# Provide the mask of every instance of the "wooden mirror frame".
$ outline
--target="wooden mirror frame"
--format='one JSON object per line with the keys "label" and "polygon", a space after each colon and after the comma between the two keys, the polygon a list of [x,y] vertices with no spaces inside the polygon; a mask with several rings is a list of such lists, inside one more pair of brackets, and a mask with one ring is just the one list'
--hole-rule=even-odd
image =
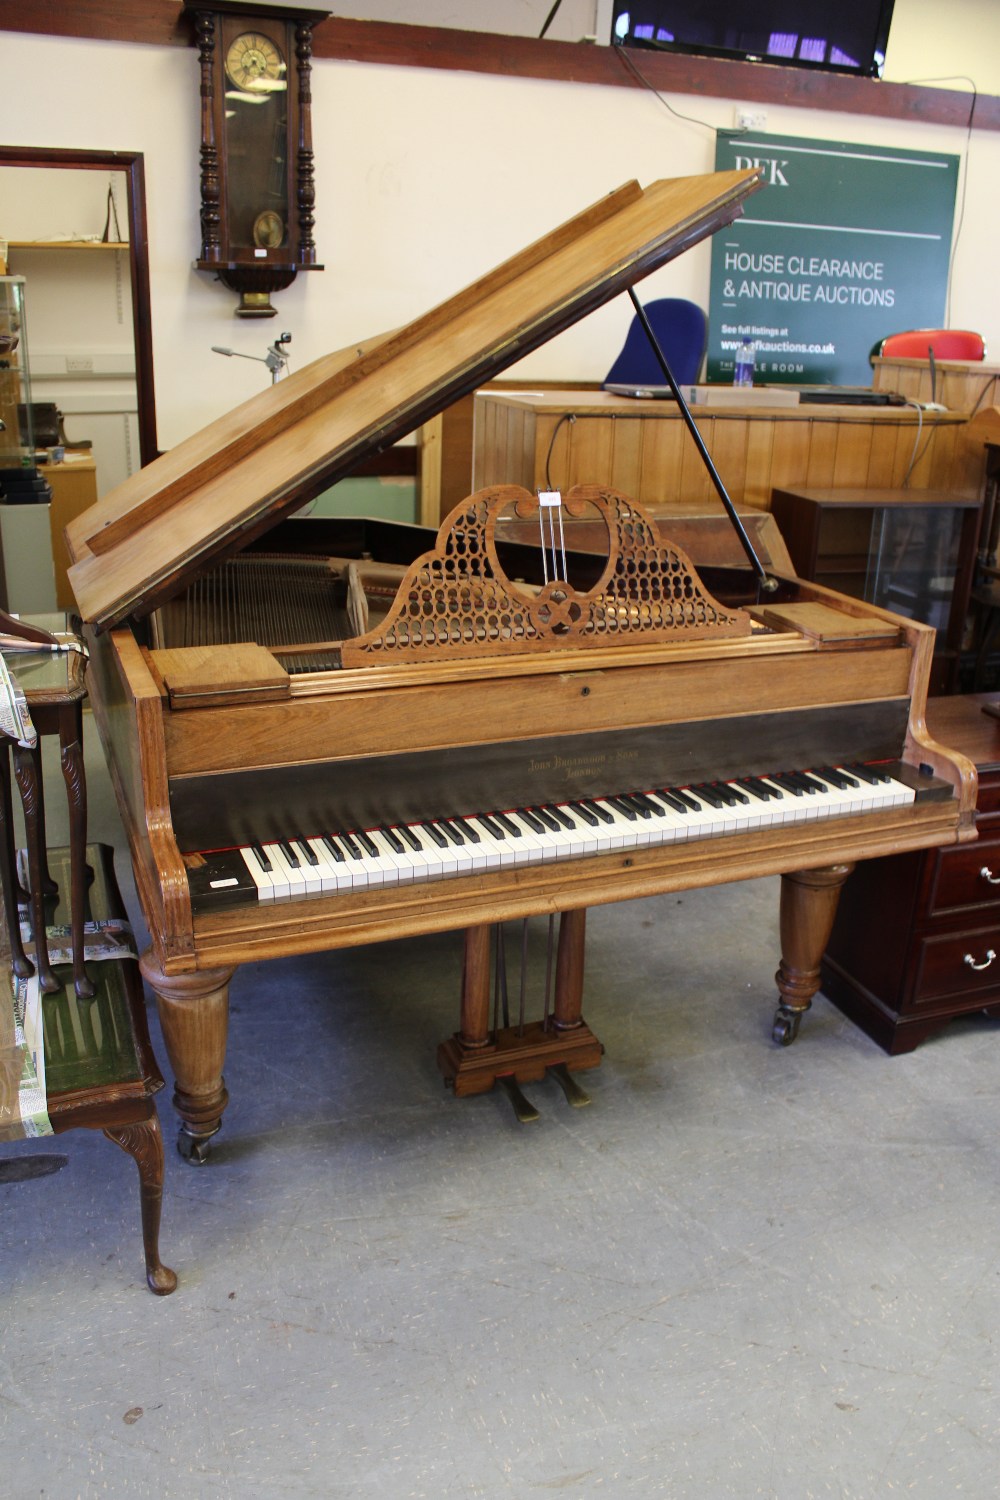
{"label": "wooden mirror frame", "polygon": [[156,430],[151,321],[151,306],[143,154],[135,152],[0,146],[0,166],[58,168],[122,172],[126,180],[136,393],[140,461],[143,467],[159,455]]}

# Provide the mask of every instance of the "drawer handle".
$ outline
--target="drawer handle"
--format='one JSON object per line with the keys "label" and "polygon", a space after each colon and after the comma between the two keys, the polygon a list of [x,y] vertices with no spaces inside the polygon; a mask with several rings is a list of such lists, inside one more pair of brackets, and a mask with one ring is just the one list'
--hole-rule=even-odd
{"label": "drawer handle", "polygon": [[974,970],[979,971],[987,969],[997,957],[993,949],[988,949],[985,958],[982,962],[976,962],[971,954],[965,954],[963,960],[964,964]]}
{"label": "drawer handle", "polygon": [[994,876],[992,872],[988,866],[983,866],[980,871],[980,875],[986,882],[992,886],[1000,886],[1000,876]]}

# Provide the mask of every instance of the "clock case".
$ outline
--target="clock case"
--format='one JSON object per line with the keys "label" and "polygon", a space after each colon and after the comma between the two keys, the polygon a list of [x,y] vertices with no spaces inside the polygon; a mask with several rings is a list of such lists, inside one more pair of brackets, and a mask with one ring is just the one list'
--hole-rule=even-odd
{"label": "clock case", "polygon": [[[213,6],[186,3],[200,60],[201,126],[201,253],[195,268],[212,273],[240,298],[237,317],[274,317],[270,296],[292,284],[299,270],[321,270],[313,237],[315,196],[311,119],[312,29],[328,16],[328,11],[294,8],[275,10],[218,0]],[[232,45],[249,32],[264,38],[285,59],[284,120],[280,120],[280,98],[270,110],[282,135],[274,150],[256,150],[256,166],[246,158],[255,145],[246,135],[250,115],[226,98],[234,86],[227,74],[227,55]],[[284,233],[279,244],[257,243],[238,222],[237,191],[254,168],[260,172],[260,216],[283,209]]]}

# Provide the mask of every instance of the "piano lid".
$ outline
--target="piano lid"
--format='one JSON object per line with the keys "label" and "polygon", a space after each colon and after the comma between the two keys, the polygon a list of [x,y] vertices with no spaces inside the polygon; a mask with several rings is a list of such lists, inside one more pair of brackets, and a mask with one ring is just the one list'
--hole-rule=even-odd
{"label": "piano lid", "polygon": [[359,351],[355,348],[323,357],[250,399],[147,466],[69,524],[70,579],[82,617],[100,631],[156,607],[217,558],[231,554],[351,471],[369,453],[381,450],[695,243],[739,217],[744,199],[762,183],[757,169],[663,180],[642,189],[635,181],[626,184],[427,314]]}

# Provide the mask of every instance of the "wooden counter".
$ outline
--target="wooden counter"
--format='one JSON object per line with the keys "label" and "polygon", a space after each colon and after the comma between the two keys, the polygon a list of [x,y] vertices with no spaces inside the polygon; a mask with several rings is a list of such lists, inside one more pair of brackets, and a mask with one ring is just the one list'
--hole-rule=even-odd
{"label": "wooden counter", "polygon": [[[709,405],[692,407],[696,423],[730,496],[740,510],[769,510],[772,488],[849,486],[887,488],[934,488],[979,497],[984,465],[982,444],[968,445],[965,414],[919,412],[910,407],[809,405],[767,406],[765,392],[754,392],[754,404],[735,407]],[[503,482],[565,489],[582,482],[609,484],[655,510],[659,505],[693,512],[716,511],[721,505],[675,402],[617,397],[600,390],[533,390],[529,386],[519,391],[484,391],[476,394],[472,489]]]}
{"label": "wooden counter", "polygon": [[88,453],[76,454],[69,450],[63,463],[43,465],[41,472],[52,490],[52,499],[49,513],[56,592],[56,606],[60,609],[75,609],[75,599],[67,577],[68,556],[64,538],[64,531],[67,524],[97,502],[96,460]]}

